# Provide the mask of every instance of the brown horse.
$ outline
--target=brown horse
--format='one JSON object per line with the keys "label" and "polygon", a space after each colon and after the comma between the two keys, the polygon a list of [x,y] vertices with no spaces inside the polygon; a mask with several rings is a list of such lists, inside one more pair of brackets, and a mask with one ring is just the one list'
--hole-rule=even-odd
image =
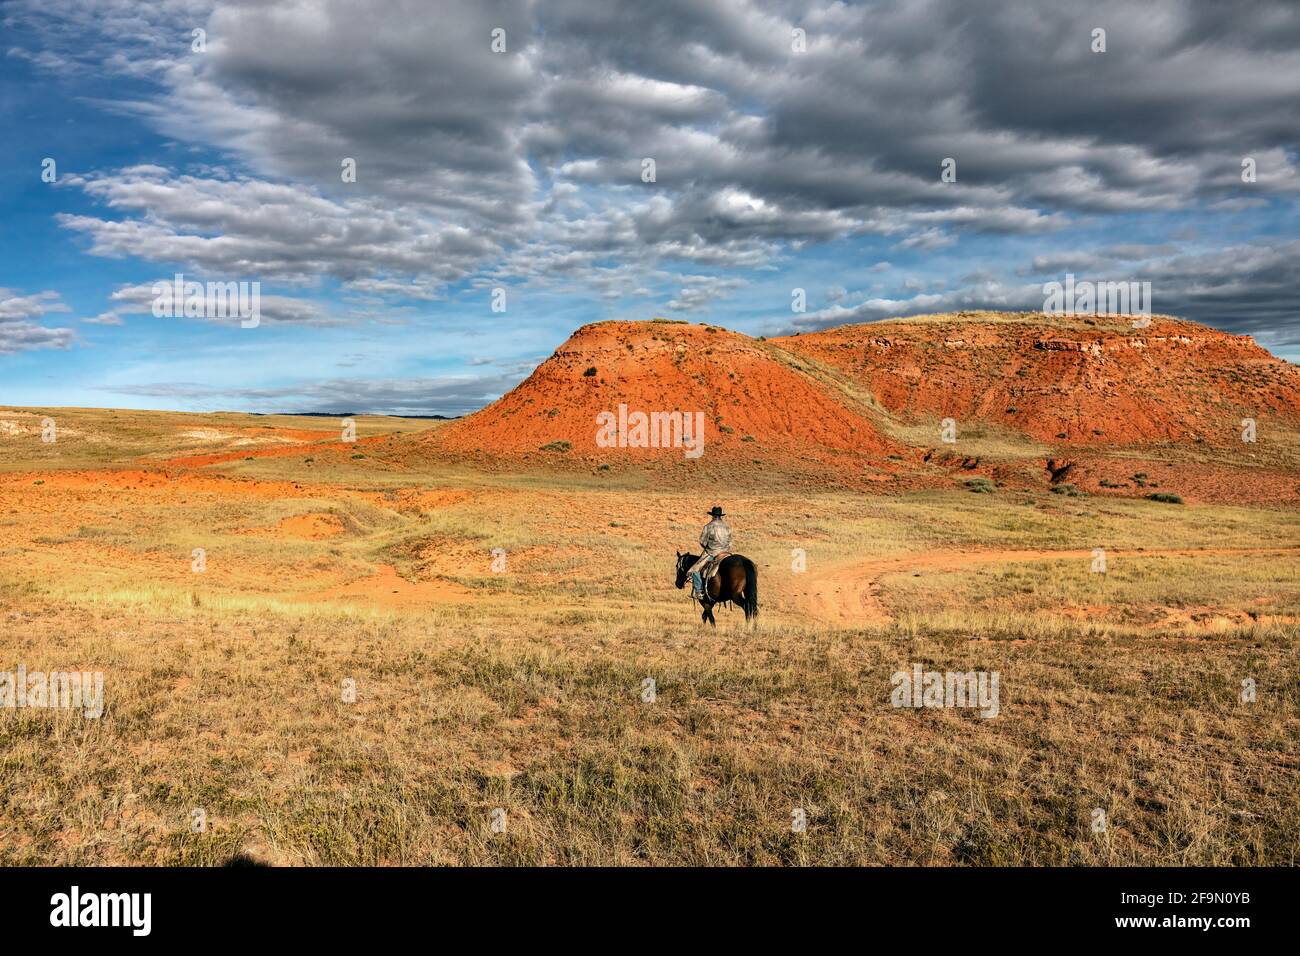
{"label": "brown horse", "polygon": [[[732,554],[722,560],[717,572],[705,582],[705,597],[702,601],[703,611],[702,620],[716,627],[713,609],[715,605],[730,602],[743,608],[746,621],[752,621],[758,615],[757,574],[756,567],[750,559],[738,554]],[[681,589],[689,580],[688,570],[700,556],[678,552],[676,566],[676,588]]]}

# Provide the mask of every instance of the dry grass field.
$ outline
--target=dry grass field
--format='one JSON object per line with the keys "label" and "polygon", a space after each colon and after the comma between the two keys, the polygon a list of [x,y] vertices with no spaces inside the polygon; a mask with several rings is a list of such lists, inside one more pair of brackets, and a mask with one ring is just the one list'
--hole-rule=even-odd
{"label": "dry grass field", "polygon": [[[867,494],[766,483],[725,499],[737,546],[760,565],[760,626],[724,610],[713,633],[672,580],[674,550],[693,544],[715,492],[627,475],[490,474],[453,464],[419,467],[386,458],[370,437],[442,427],[438,422],[358,417],[358,445],[342,445],[336,419],[0,408],[0,670],[103,672],[105,711],[98,720],[60,709],[0,709],[0,864],[767,864],[1294,865],[1300,829],[1300,515],[1292,505],[1164,504],[1142,498],[950,487]],[[912,669],[999,672],[1000,713],[891,707],[891,675]],[[57,421],[57,442],[41,443],[43,417]],[[1106,573],[1093,573],[1094,548],[1105,548]],[[791,832],[795,810],[806,813],[806,832]]]}

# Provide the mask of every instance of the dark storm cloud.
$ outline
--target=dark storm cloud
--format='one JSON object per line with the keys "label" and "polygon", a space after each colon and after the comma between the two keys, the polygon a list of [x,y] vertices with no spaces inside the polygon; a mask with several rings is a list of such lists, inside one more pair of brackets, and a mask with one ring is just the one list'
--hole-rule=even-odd
{"label": "dark storm cloud", "polygon": [[[1258,32],[1213,29],[1224,20],[1218,3],[1169,2],[1080,4],[979,2],[956,4],[912,0],[852,8],[837,15],[838,32],[826,55],[798,59],[790,81],[773,85],[772,142],[796,150],[811,144],[850,163],[869,156],[877,169],[909,176],[935,173],[943,156],[957,159],[959,182],[1006,189],[1013,203],[1068,209],[1167,208],[1194,196],[1240,192],[1239,161],[1245,155],[1267,154],[1268,183],[1262,175],[1255,191],[1296,191],[1294,135],[1300,115],[1300,100],[1294,93],[1300,72],[1300,52],[1265,41]],[[1300,10],[1247,5],[1265,13],[1285,31],[1300,29]],[[1107,52],[1091,52],[1092,28],[1107,30]]]}
{"label": "dark storm cloud", "polygon": [[[976,3],[961,18],[973,41],[966,45],[976,59],[970,101],[980,123],[1033,134],[1087,137],[1096,142],[1122,146],[1140,144],[1158,156],[1209,159],[1218,152],[1233,166],[1245,149],[1294,148],[1300,101],[1294,94],[1298,44],[1284,40],[1300,36],[1300,13],[1294,6],[1254,3],[1227,5],[1209,0],[1151,0],[1139,4],[1111,0],[1087,5],[1050,3],[1017,5]],[[1107,52],[1098,55],[1079,39],[1096,26],[1107,30]],[[1133,172],[1119,163],[1111,174],[1120,179]],[[1139,174],[1124,185],[1141,182]]]}
{"label": "dark storm cloud", "polygon": [[[490,0],[450,8],[417,0],[394,0],[376,5],[324,0],[305,4],[221,4],[207,21],[210,45],[204,57],[174,68],[172,103],[213,110],[189,122],[211,124],[209,132],[229,131],[260,171],[338,187],[342,158],[356,158],[362,194],[378,191],[448,215],[464,215],[487,226],[526,219],[535,182],[518,142],[523,111],[540,79],[524,51],[533,31],[524,0]],[[488,44],[492,29],[505,30],[506,53],[493,53]],[[244,131],[245,120],[265,120]]]}

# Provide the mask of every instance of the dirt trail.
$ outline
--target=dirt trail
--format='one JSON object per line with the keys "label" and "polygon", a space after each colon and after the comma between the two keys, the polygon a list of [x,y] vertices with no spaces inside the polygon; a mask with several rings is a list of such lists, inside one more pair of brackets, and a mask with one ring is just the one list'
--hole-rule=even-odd
{"label": "dirt trail", "polygon": [[[1092,557],[1093,549],[1052,550],[1040,549],[1015,550],[1000,549],[974,551],[940,550],[876,559],[862,564],[838,565],[822,570],[809,571],[795,593],[796,601],[816,619],[829,623],[864,625],[888,623],[891,618],[880,601],[881,582],[886,575],[905,572],[944,572],[981,564],[1011,563],[1061,559],[1086,559]],[[1107,549],[1107,560],[1125,557],[1170,557],[1240,555],[1295,552],[1293,547],[1258,548]]]}

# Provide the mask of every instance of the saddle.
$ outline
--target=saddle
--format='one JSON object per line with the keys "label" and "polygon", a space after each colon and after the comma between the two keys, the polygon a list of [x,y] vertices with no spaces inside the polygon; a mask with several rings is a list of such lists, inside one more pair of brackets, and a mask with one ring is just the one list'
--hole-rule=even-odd
{"label": "saddle", "polygon": [[702,570],[700,579],[706,583],[717,574],[723,560],[733,554],[728,551],[723,551],[712,557]]}

